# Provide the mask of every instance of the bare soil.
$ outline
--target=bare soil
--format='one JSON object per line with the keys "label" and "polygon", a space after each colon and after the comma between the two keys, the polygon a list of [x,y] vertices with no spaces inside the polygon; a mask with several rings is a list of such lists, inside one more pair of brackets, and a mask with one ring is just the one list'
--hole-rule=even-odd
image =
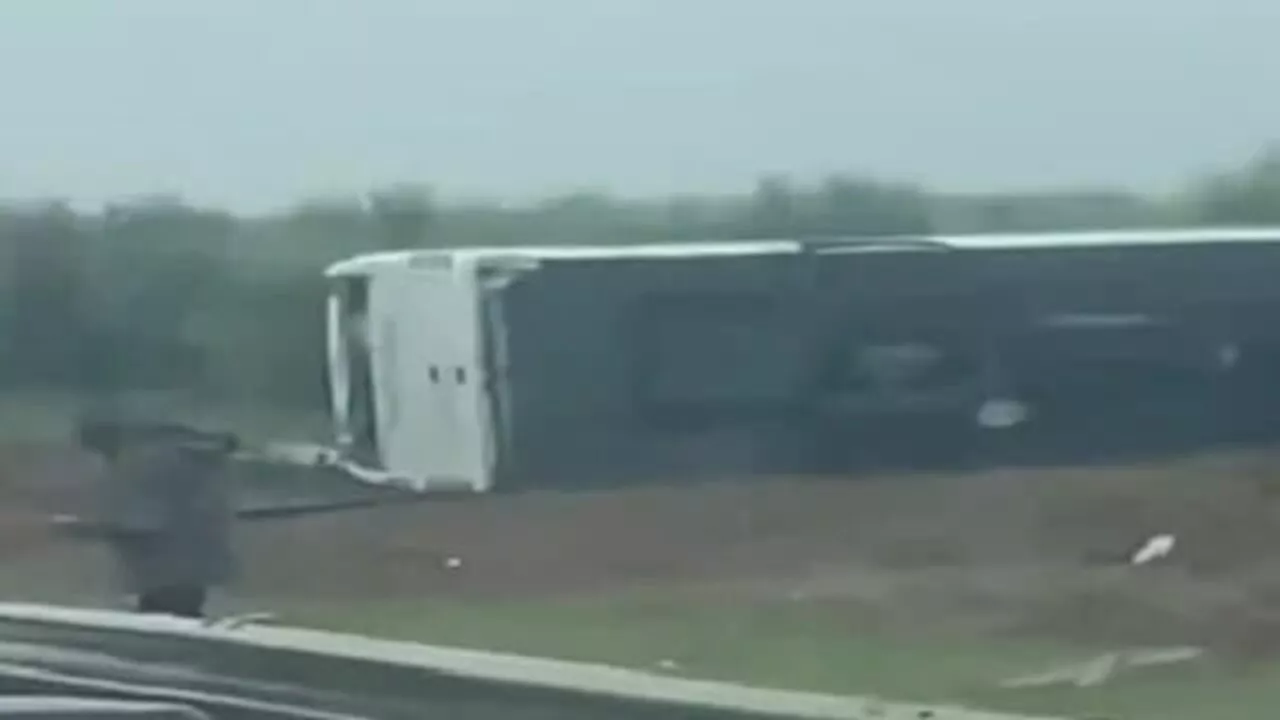
{"label": "bare soil", "polygon": [[[1086,642],[1197,643],[1251,659],[1280,652],[1280,451],[1195,456],[1122,468],[1007,470],[960,476],[919,476],[853,480],[780,478],[748,482],[476,497],[244,524],[241,535],[245,572],[234,593],[263,602],[283,598],[376,599],[427,597],[506,598],[569,596],[671,586],[747,602],[809,603],[817,610],[912,625]],[[17,445],[0,452],[0,594],[12,598],[100,604],[112,600],[109,559],[93,548],[58,539],[48,530],[47,515],[82,507],[93,469],[89,460],[55,448]],[[1171,558],[1151,566],[1129,567],[1127,556],[1155,533],[1174,533],[1179,541]]]}

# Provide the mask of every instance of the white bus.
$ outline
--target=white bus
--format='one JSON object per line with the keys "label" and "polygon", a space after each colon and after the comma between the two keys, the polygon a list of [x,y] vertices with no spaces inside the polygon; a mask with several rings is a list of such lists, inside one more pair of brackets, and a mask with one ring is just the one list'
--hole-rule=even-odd
{"label": "white bus", "polygon": [[889,447],[876,433],[891,427],[916,438],[912,452],[923,456],[922,428],[963,434],[1033,426],[1038,417],[1070,414],[1088,392],[1113,393],[1078,371],[1102,357],[1114,369],[1136,358],[1182,377],[1213,378],[1235,367],[1245,347],[1269,353],[1280,299],[1280,228],[1133,231],[805,241],[797,240],[574,247],[461,248],[368,254],[330,266],[328,318],[332,409],[339,455],[353,468],[424,491],[475,491],[549,482],[839,470],[851,450]]}

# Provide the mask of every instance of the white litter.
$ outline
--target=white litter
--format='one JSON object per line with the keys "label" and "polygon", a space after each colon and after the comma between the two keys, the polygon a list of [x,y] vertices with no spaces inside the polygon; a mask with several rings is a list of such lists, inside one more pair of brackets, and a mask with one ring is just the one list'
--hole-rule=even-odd
{"label": "white litter", "polygon": [[1015,689],[1057,686],[1070,686],[1082,688],[1095,687],[1109,681],[1119,673],[1139,668],[1174,664],[1194,661],[1204,656],[1205,650],[1197,647],[1175,647],[1169,648],[1131,649],[1107,653],[1084,661],[1062,665],[1045,672],[1005,680],[999,685],[1006,689]]}
{"label": "white litter", "polygon": [[1176,544],[1176,537],[1171,534],[1158,534],[1148,539],[1132,556],[1130,561],[1131,565],[1144,565],[1171,554]]}
{"label": "white litter", "polygon": [[1025,422],[1030,418],[1031,410],[1027,404],[1013,399],[998,399],[986,400],[979,408],[975,416],[976,424],[985,429],[1008,429],[1019,425]]}

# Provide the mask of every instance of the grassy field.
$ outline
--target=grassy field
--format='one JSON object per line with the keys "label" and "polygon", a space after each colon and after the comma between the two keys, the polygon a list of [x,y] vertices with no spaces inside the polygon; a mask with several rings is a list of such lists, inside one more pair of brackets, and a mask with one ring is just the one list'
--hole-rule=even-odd
{"label": "grassy field", "polygon": [[[282,612],[287,622],[433,643],[598,661],[682,676],[928,702],[944,702],[1062,717],[1149,720],[1264,720],[1280,702],[1280,664],[1239,661],[1213,648],[1208,661],[1126,674],[1098,688],[1012,691],[997,687],[1002,680],[1078,661],[1134,643],[1175,644],[1262,638],[1266,657],[1280,657],[1280,562],[1271,550],[1280,544],[1280,452],[1177,458],[1137,467],[999,471],[981,474],[849,482],[843,479],[643,488],[603,493],[525,493],[339,514],[243,528],[245,570],[234,605]],[[0,465],[1,592],[9,597],[70,603],[108,597],[110,586],[103,560],[34,536],[22,548],[18,542],[77,487],[71,448],[49,447],[40,454],[18,449]],[[10,397],[0,405],[0,436],[14,444],[64,441],[75,401]],[[1176,563],[1153,575],[1111,583],[1089,563],[1125,550],[1156,531],[1179,535]],[[285,414],[203,406],[198,419],[265,438],[309,438],[324,426]],[[1023,620],[1018,632],[989,632],[990,616]],[[467,572],[443,570],[441,557],[465,556]],[[796,587],[817,588],[815,596],[792,597]]]}
{"label": "grassy field", "polygon": [[351,605],[317,605],[295,608],[287,614],[293,623],[409,640],[603,662],[680,676],[728,680],[767,686],[878,696],[889,699],[947,703],[1065,717],[1146,720],[1263,720],[1274,717],[1280,698],[1280,667],[1261,667],[1244,674],[1211,665],[1187,665],[1134,673],[1092,689],[1005,690],[997,686],[1003,679],[1091,657],[1098,649],[1020,640],[997,641],[956,636],[918,635],[908,630],[851,626],[819,608],[772,604],[753,607],[727,606],[679,598],[646,597],[565,601],[438,602]]}

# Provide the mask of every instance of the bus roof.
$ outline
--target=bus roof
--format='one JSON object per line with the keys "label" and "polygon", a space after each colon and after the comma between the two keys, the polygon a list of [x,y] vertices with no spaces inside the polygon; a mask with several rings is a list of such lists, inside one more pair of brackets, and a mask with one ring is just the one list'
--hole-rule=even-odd
{"label": "bus roof", "polygon": [[828,252],[908,252],[926,250],[969,251],[1044,250],[1101,247],[1167,246],[1229,243],[1233,244],[1280,243],[1280,227],[1234,227],[1230,228],[1206,228],[975,234],[867,238],[863,237],[667,243],[654,244],[490,246],[408,250],[361,254],[333,264],[325,272],[330,277],[369,275],[387,269],[433,263],[483,265],[515,262],[624,260],[629,259],[672,259],[706,257],[798,254],[810,248],[821,248]]}

